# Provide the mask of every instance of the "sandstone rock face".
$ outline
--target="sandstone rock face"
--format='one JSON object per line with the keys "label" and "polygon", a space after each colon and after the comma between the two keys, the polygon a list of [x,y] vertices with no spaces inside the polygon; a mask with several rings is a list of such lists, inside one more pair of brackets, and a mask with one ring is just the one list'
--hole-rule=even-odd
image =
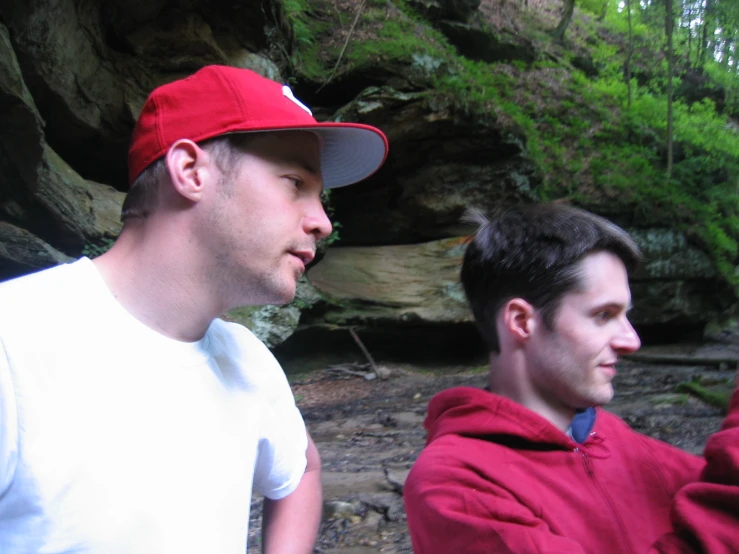
{"label": "sandstone rock face", "polygon": [[7,201],[10,191],[19,192],[26,188],[34,188],[36,180],[36,169],[41,159],[43,148],[43,121],[37,109],[31,94],[25,84],[10,39],[8,29],[0,23],[0,112],[2,116],[2,125],[0,129],[0,161],[5,183],[0,189],[0,201]]}
{"label": "sandstone rock face", "polygon": [[700,331],[707,320],[707,313],[711,319],[727,314],[732,306],[732,295],[726,286],[716,279],[716,271],[706,252],[689,243],[684,234],[668,229],[632,230],[630,232],[639,245],[645,257],[645,262],[632,278],[631,287],[635,306],[630,318],[637,324],[652,328],[664,326],[664,332],[678,332],[682,328],[688,331]]}
{"label": "sandstone rock face", "polygon": [[[86,248],[104,246],[120,232],[119,210],[127,185],[126,153],[134,123],[146,97],[154,87],[191,73],[206,64],[219,63],[252,69],[265,76],[293,84],[296,95],[310,105],[320,120],[365,122],[384,129],[392,146],[386,165],[365,183],[333,191],[331,201],[341,240],[308,275],[316,288],[301,282],[298,300],[287,307],[246,310],[226,316],[246,323],[271,346],[285,341],[296,329],[366,327],[394,333],[413,328],[423,333],[434,326],[469,326],[469,315],[457,281],[463,239],[471,230],[459,222],[468,207],[491,209],[502,204],[539,201],[540,180],[521,134],[510,122],[497,120],[496,111],[469,113],[460,100],[434,90],[438,77],[449,71],[449,61],[433,54],[416,54],[386,63],[371,60],[325,86],[299,72],[291,60],[295,22],[286,17],[281,1],[239,2],[224,0],[108,0],[37,0],[30,2],[0,0],[0,209],[0,278],[4,279],[75,258]],[[699,326],[725,312],[736,298],[721,282],[707,254],[678,233],[663,228],[634,231],[649,260],[634,278],[635,320],[648,325]],[[540,54],[513,35],[494,33],[480,22],[480,0],[412,0],[412,4],[469,59],[534,61]]]}
{"label": "sandstone rock face", "polygon": [[467,237],[456,237],[421,244],[372,247],[347,247],[330,249],[321,263],[310,270],[308,276],[312,284],[323,295],[328,306],[322,308],[320,322],[330,325],[355,325],[364,326],[382,323],[390,326],[417,325],[421,323],[456,323],[470,321],[470,315],[459,281],[460,264]]}
{"label": "sandstone rock face", "polygon": [[[154,86],[186,75],[207,64],[228,63],[235,50],[266,48],[265,13],[259,3],[238,3],[214,0],[175,3],[179,8],[170,8],[162,1],[129,3],[75,0],[41,1],[27,3],[5,1],[0,11],[10,30],[12,46],[20,62],[24,79],[45,122],[46,141],[79,173],[87,178],[124,188],[126,184],[126,152],[134,122],[147,95]],[[222,31],[218,39],[214,30]]]}
{"label": "sandstone rock face", "polygon": [[297,330],[301,317],[301,310],[311,307],[322,300],[322,296],[304,276],[298,281],[295,299],[290,304],[283,306],[264,306],[236,308],[223,315],[223,319],[244,325],[269,347],[274,347],[284,342]]}
{"label": "sandstone rock face", "polygon": [[2,14],[10,30],[13,47],[18,57],[25,81],[45,122],[45,133],[47,142],[84,173],[99,180],[105,178],[108,171],[124,174],[125,162],[124,153],[135,115],[130,109],[131,88],[143,96],[145,91],[138,89],[136,81],[122,78],[114,62],[114,56],[104,44],[105,31],[101,25],[100,7],[75,0],[62,0],[58,2],[43,1],[27,3],[6,2]]}
{"label": "sandstone rock face", "polygon": [[[19,272],[43,268],[70,258],[51,247],[78,254],[85,245],[116,236],[120,230],[119,215],[123,194],[108,186],[84,180],[46,143],[42,120],[34,100],[24,80],[6,28],[0,29],[0,94],[2,98],[3,124],[0,130],[0,170],[2,174],[2,186],[0,190],[0,212],[7,223],[1,230],[6,247],[0,254],[0,259],[6,273]],[[38,259],[33,260],[34,252]]]}
{"label": "sandstone rock face", "polygon": [[706,253],[688,242],[684,234],[671,229],[628,229],[631,235],[640,247],[645,258],[644,263],[640,269],[632,278],[637,281],[646,280],[705,280],[709,281],[716,277],[716,271],[711,261]]}
{"label": "sandstone rock face", "polygon": [[445,19],[457,21],[466,21],[477,11],[481,4],[481,0],[411,0],[411,4],[432,19]]}
{"label": "sandstone rock face", "polygon": [[6,222],[0,221],[0,281],[22,274],[28,273],[72,260],[72,258],[55,249],[32,234]]}
{"label": "sandstone rock face", "polygon": [[479,26],[455,21],[440,21],[439,27],[449,39],[458,49],[460,53],[468,58],[488,62],[513,61],[517,60],[528,63],[535,61],[536,53],[532,45],[514,36],[497,33]]}
{"label": "sandstone rock face", "polygon": [[385,130],[391,145],[390,155],[385,165],[372,179],[354,186],[336,190],[331,197],[337,220],[342,223],[341,237],[344,244],[402,244],[460,235],[459,218],[469,206],[490,210],[501,203],[536,200],[534,166],[526,156],[525,146],[520,137],[506,130],[493,117],[482,119],[459,112],[443,100],[427,94],[400,93],[387,88],[372,88],[365,91],[337,113],[341,120],[364,120]]}
{"label": "sandstone rock face", "polygon": [[248,328],[263,342],[268,346],[272,347],[282,343],[295,332],[300,318],[300,310],[294,306],[283,307],[273,306],[265,306],[263,307],[249,307],[237,308],[224,315],[225,320],[242,324]]}
{"label": "sandstone rock face", "polygon": [[115,237],[120,230],[119,215],[123,194],[108,186],[86,181],[82,178],[46,144],[43,128],[44,124],[31,94],[25,83],[6,28],[0,26],[0,103],[3,115],[3,124],[0,128],[0,172],[2,179],[0,190],[0,213],[5,221],[0,231],[0,239],[4,246],[0,252],[0,266],[5,277],[42,268],[72,259],[55,248],[79,253],[85,244]]}
{"label": "sandstone rock face", "polygon": [[[462,236],[412,245],[392,245],[376,247],[337,247],[329,250],[323,261],[308,273],[309,280],[324,297],[325,305],[321,305],[320,315],[317,319],[307,312],[303,326],[350,326],[370,328],[381,326],[398,329],[421,324],[449,324],[473,321],[459,279],[460,266],[468,236]],[[632,278],[631,287],[634,307],[629,319],[637,326],[692,326],[697,322],[703,322],[707,312],[717,316],[730,307],[725,291],[712,291],[711,282],[716,273],[706,253],[688,244],[684,235],[671,229],[630,230],[645,255],[645,264]]]}
{"label": "sandstone rock face", "polygon": [[120,212],[124,194],[106,185],[84,180],[75,172],[47,145],[44,150],[44,156],[38,172],[38,188],[34,193],[34,197],[50,216],[51,221],[58,231],[53,235],[55,243],[80,248],[89,242],[98,242],[104,238],[115,238],[121,230]]}

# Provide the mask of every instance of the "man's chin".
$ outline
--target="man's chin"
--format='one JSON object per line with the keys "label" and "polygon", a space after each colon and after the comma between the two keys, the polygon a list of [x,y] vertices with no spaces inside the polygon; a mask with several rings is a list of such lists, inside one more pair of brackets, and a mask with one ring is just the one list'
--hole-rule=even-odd
{"label": "man's chin", "polygon": [[614,391],[610,383],[605,390],[601,393],[594,403],[595,406],[601,406],[611,402],[614,396]]}
{"label": "man's chin", "polygon": [[261,305],[272,305],[276,306],[281,307],[288,305],[295,297],[295,292],[293,289],[292,294],[287,294],[275,297],[274,299],[261,303]]}
{"label": "man's chin", "polygon": [[274,301],[269,303],[270,304],[279,306],[283,306],[288,304],[294,300],[296,294],[297,286],[297,282],[293,282],[288,284],[281,290],[277,291],[276,297]]}
{"label": "man's chin", "polygon": [[290,303],[295,298],[297,286],[294,282],[279,288],[274,287],[268,292],[265,291],[257,300],[253,299],[250,301],[243,304],[245,306],[284,306]]}
{"label": "man's chin", "polygon": [[598,390],[594,391],[585,398],[581,399],[583,400],[578,407],[578,409],[583,409],[591,407],[598,407],[610,403],[614,396],[614,392],[612,387],[610,385],[604,386]]}

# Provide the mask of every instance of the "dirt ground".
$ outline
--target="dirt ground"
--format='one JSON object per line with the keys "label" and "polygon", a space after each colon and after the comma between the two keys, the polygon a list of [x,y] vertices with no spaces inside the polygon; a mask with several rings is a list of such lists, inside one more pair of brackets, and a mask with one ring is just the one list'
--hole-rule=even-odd
{"label": "dirt ground", "polygon": [[[322,455],[324,491],[324,518],[315,552],[325,554],[412,553],[402,500],[402,485],[425,440],[423,421],[428,401],[437,392],[459,385],[482,387],[485,383],[485,370],[480,367],[422,367],[405,364],[386,366],[390,374],[387,379],[368,380],[345,369],[319,370],[293,380],[292,387],[311,434]],[[734,377],[736,363],[736,342],[695,345],[676,345],[640,351],[640,358],[621,362],[615,383],[616,399],[606,408],[622,417],[635,429],[695,453],[701,453],[707,436],[720,427],[722,411],[691,396],[675,392],[678,383],[698,377],[705,383],[726,383]],[[261,515],[261,501],[254,498],[250,543],[258,551],[259,520]]]}

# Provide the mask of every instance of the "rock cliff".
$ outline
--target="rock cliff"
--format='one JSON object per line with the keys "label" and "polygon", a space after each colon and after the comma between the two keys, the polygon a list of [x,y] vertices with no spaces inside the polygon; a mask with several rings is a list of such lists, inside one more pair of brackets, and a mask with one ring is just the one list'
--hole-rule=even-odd
{"label": "rock cliff", "polygon": [[[493,208],[504,203],[540,201],[542,178],[522,131],[494,105],[470,110],[467,91],[436,90],[439,75],[453,75],[456,69],[443,57],[409,51],[388,55],[392,40],[384,35],[404,16],[392,3],[383,4],[385,20],[357,0],[299,2],[300,10],[278,0],[238,3],[222,0],[58,0],[0,1],[0,156],[0,280],[101,251],[120,231],[118,214],[126,188],[126,150],[135,119],[150,89],[212,63],[249,68],[269,77],[291,83],[297,96],[312,106],[319,119],[353,120],[380,126],[390,138],[391,154],[384,168],[365,183],[332,192],[333,217],[340,223],[340,242],[328,248],[323,260],[310,270],[298,301],[283,309],[241,310],[228,316],[248,323],[272,346],[284,341],[296,329],[370,328],[397,336],[409,329],[469,326],[469,316],[457,281],[458,261],[469,229],[458,222],[466,207]],[[647,255],[647,265],[634,279],[634,322],[646,329],[674,333],[698,330],[733,307],[734,291],[722,280],[704,246],[673,226],[668,218],[638,218],[597,191],[590,197],[578,193],[577,202],[630,228]],[[463,58],[481,63],[510,63],[513,68],[550,56],[520,32],[516,24],[491,26],[489,20],[496,3],[477,0],[409,0],[401,5],[415,14],[403,29],[426,29]],[[361,45],[374,45],[363,58],[358,55]],[[580,65],[592,67],[591,59],[574,57]]]}

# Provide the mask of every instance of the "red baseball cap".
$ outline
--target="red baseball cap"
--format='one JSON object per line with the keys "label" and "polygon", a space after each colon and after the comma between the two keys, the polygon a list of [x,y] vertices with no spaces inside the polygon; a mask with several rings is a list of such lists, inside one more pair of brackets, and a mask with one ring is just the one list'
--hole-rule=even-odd
{"label": "red baseball cap", "polygon": [[143,170],[164,155],[175,141],[185,138],[197,143],[217,136],[231,133],[286,130],[309,130],[322,138],[321,160],[324,185],[327,189],[351,184],[370,176],[383,164],[388,152],[388,140],[379,129],[358,123],[317,122],[308,108],[295,98],[289,88],[249,70],[226,66],[211,65],[205,67],[188,77],[156,88],[147,99],[135,127],[128,156],[129,182],[133,183]]}

